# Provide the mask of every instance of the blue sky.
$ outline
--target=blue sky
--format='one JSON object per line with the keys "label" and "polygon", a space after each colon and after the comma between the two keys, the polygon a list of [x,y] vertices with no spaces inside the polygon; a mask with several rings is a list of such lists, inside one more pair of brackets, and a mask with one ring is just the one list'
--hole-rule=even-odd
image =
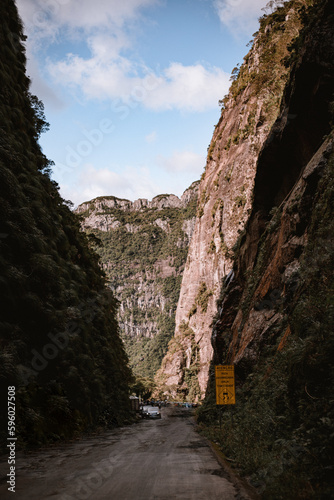
{"label": "blue sky", "polygon": [[195,180],[199,179],[204,169],[207,149],[220,114],[218,102],[228,91],[231,70],[242,61],[248,50],[246,45],[258,27],[258,18],[264,13],[260,11],[267,1],[260,0],[15,0],[28,37],[26,47],[28,60],[27,72],[32,81],[31,91],[43,101],[50,130],[41,137],[40,142],[46,156],[55,162],[52,177],[58,182],[62,196],[76,205],[98,196],[111,195],[132,200],[143,198],[151,199],[158,194],[171,193],[179,196]]}

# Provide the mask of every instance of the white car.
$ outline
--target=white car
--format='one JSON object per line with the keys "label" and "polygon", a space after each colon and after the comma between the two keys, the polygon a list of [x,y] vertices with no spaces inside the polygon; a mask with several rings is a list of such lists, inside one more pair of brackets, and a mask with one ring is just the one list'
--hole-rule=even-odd
{"label": "white car", "polygon": [[157,407],[144,406],[142,409],[142,418],[148,418],[157,419],[161,419],[161,414],[159,408]]}

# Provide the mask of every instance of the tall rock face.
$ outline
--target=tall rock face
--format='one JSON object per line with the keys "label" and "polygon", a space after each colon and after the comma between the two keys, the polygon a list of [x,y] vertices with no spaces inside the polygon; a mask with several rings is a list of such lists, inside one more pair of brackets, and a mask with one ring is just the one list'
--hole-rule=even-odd
{"label": "tall rock face", "polygon": [[190,186],[179,199],[176,195],[158,195],[152,201],[140,199],[133,202],[111,196],[98,198],[80,205],[77,210],[82,219],[82,226],[86,232],[97,236],[102,241],[102,246],[97,248],[111,287],[120,303],[119,312],[119,321],[123,339],[134,371],[139,376],[153,378],[167,349],[168,342],[173,335],[175,327],[175,312],[188,249],[194,228],[199,181]]}
{"label": "tall rock face", "polygon": [[[226,344],[226,337],[222,332],[230,330],[232,337],[227,341],[230,361],[236,363],[248,357],[256,360],[256,351],[274,325],[286,324],[284,344],[293,329],[288,319],[292,305],[297,300],[296,292],[309,245],[319,246],[319,254],[329,252],[316,240],[317,234],[314,224],[317,210],[328,190],[321,182],[322,177],[330,177],[333,157],[333,127],[334,54],[333,6],[328,2],[320,2],[318,7],[300,38],[303,45],[296,58],[290,78],[285,91],[280,114],[273,127],[259,156],[253,194],[252,210],[244,232],[239,239],[233,274],[223,290],[224,299],[219,308],[220,320],[215,324],[213,337],[218,359],[225,350],[218,347],[220,339]],[[231,314],[231,309],[225,306],[225,301],[232,301],[236,314]],[[322,270],[330,282],[331,267]],[[325,209],[327,219],[333,207],[330,203]],[[319,234],[323,231],[319,221]],[[321,280],[319,275],[319,292]]]}
{"label": "tall rock face", "polygon": [[[253,193],[252,211],[235,250],[233,272],[224,281],[212,330],[213,359],[206,397],[199,420],[207,424],[226,455],[230,457],[258,488],[262,498],[331,498],[333,493],[334,381],[333,359],[334,351],[333,325],[334,321],[334,160],[333,104],[334,76],[334,6],[332,1],[319,0],[304,18],[305,26],[295,44],[291,73],[286,86],[280,113],[259,155]],[[219,433],[219,415],[215,405],[214,364],[235,364],[237,398],[232,422],[228,412],[222,412]]]}
{"label": "tall rock face", "polygon": [[196,222],[184,273],[176,315],[175,336],[156,379],[162,393],[187,396],[192,399],[203,397],[207,387],[209,368],[213,353],[211,334],[212,321],[217,311],[217,303],[223,281],[232,271],[234,247],[252,211],[252,198],[259,154],[278,115],[285,85],[289,75],[289,67],[283,63],[289,53],[287,48],[299,32],[301,24],[300,2],[290,1],[271,15],[262,17],[259,31],[256,35],[251,50],[244,59],[243,65],[233,70],[230,92],[221,102],[223,109],[208,150],[206,169],[201,179]]}

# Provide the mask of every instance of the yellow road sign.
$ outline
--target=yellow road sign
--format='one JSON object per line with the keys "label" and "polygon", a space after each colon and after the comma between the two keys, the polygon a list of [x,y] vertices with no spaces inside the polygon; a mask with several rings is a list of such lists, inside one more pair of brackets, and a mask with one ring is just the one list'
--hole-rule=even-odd
{"label": "yellow road sign", "polygon": [[218,405],[235,404],[235,384],[234,369],[234,365],[216,365],[215,368],[216,392],[216,404]]}

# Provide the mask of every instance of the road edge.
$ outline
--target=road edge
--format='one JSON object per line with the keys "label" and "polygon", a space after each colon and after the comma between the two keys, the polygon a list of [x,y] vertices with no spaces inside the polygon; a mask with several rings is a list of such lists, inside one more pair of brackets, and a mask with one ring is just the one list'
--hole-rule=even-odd
{"label": "road edge", "polygon": [[220,465],[221,465],[227,474],[231,482],[236,488],[238,493],[237,500],[260,500],[261,498],[255,489],[244,479],[239,476],[238,475],[227,462],[223,454],[218,445],[207,438],[206,439],[212,451]]}

